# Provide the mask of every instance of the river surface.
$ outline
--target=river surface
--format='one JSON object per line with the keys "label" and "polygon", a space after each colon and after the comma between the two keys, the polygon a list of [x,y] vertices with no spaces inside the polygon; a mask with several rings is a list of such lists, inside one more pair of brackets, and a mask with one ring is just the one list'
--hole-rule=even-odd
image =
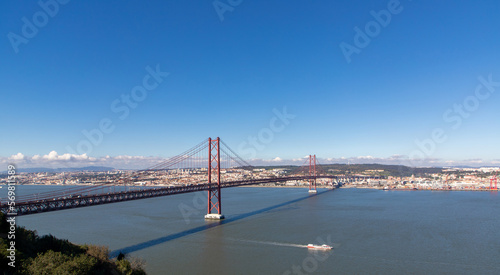
{"label": "river surface", "polygon": [[[87,243],[107,245],[115,256],[120,250],[145,260],[147,274],[385,274],[500,274],[500,197],[496,192],[404,191],[388,191],[364,189],[320,189],[317,195],[309,195],[306,189],[294,188],[265,188],[243,187],[222,189],[222,212],[227,218],[221,222],[208,222],[203,219],[206,209],[206,192],[184,194],[18,217],[18,224],[42,234],[49,234],[81,244]],[[66,187],[46,186],[18,186],[18,192],[24,194]],[[313,251],[304,247],[310,243],[331,245],[334,249],[330,251]],[[4,197],[5,186],[0,194]]]}

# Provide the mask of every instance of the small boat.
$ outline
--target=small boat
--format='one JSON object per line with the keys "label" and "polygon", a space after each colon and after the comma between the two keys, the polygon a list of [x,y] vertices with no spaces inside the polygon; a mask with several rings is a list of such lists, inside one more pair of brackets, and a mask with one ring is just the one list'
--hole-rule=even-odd
{"label": "small boat", "polygon": [[317,249],[330,250],[333,248],[330,246],[325,244],[321,245],[308,244],[307,247],[309,249]]}

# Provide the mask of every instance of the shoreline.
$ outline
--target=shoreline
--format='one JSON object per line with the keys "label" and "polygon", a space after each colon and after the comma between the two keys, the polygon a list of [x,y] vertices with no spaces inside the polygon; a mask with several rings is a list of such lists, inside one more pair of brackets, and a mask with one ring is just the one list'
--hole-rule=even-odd
{"label": "shoreline", "polygon": [[[319,186],[317,184],[317,189],[352,189],[350,188],[359,189],[370,189],[386,191],[469,191],[494,192],[499,190],[491,189],[415,189],[397,188],[383,189],[383,187],[356,186],[351,185],[335,187],[323,185]],[[267,185],[260,185],[251,185],[235,186],[241,188],[256,188],[254,187],[263,188],[302,188],[307,189],[310,187],[307,185],[300,186],[288,185],[271,186]],[[23,185],[30,186],[66,186],[70,187],[75,186],[98,186],[91,184],[66,184],[62,185],[58,184],[19,184],[15,186],[19,186]],[[108,186],[121,187],[168,187],[173,185],[110,185]],[[0,184],[0,190],[3,186],[7,187],[8,185],[4,184]]]}

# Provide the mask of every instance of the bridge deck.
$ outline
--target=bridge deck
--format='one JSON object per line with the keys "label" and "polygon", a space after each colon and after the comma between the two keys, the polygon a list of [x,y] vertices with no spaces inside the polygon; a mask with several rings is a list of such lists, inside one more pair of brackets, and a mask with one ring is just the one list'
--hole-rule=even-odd
{"label": "bridge deck", "polygon": [[[166,187],[127,191],[88,195],[70,195],[62,197],[40,200],[16,202],[16,204],[11,206],[4,203],[0,206],[0,211],[5,214],[9,213],[17,213],[16,216],[41,213],[53,211],[98,205],[127,201],[165,196],[186,193],[201,191],[206,191],[212,188],[217,188],[216,184],[210,185],[193,185],[173,187]],[[265,183],[282,182],[297,180],[305,180],[313,178],[308,176],[293,176],[289,177],[270,178],[258,179],[250,179],[239,181],[221,182],[221,188],[235,187],[240,186],[261,184]],[[315,178],[340,178],[336,176],[318,176]]]}

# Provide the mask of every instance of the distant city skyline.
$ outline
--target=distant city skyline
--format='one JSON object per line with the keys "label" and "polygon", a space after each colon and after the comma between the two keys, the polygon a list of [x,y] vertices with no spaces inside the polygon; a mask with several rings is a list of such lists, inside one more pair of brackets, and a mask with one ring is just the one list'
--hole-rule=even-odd
{"label": "distant city skyline", "polygon": [[0,144],[0,164],[14,163],[20,167],[80,167],[93,165],[141,169],[181,153],[209,137],[220,137],[241,156],[256,165],[302,164],[304,155],[316,154],[321,163],[373,163],[421,166],[500,166],[500,124],[496,121],[500,116],[500,52],[498,48],[498,34],[500,2],[380,0],[367,3],[363,1],[289,1],[285,4],[271,1],[208,1],[88,2],[44,0],[30,3],[11,1],[0,4],[2,42],[0,67],[2,96],[0,121],[3,135]]}

